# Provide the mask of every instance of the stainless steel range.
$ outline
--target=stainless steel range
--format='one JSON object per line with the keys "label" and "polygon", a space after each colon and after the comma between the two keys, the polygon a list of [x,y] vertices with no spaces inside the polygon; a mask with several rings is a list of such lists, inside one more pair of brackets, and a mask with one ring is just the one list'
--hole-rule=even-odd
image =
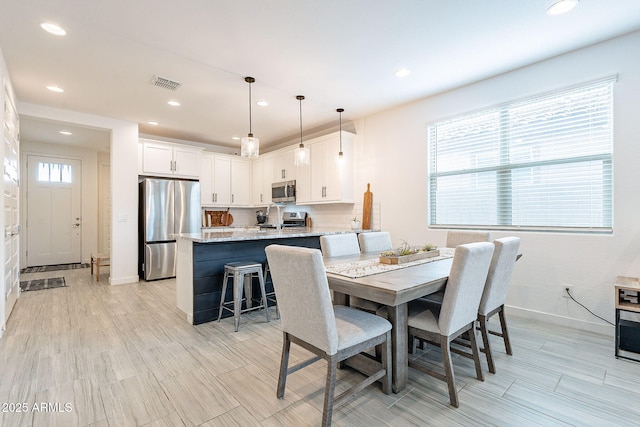
{"label": "stainless steel range", "polygon": [[[302,211],[298,212],[283,212],[281,222],[281,227],[306,227],[307,213]],[[260,224],[260,228],[276,228],[278,224],[273,224]]]}

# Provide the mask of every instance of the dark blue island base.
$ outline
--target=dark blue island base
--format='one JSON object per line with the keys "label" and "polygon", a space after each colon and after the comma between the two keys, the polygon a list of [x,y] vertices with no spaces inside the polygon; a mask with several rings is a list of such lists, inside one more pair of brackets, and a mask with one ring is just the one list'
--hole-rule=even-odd
{"label": "dark blue island base", "polygon": [[[217,319],[221,296],[225,263],[240,261],[266,262],[265,247],[275,244],[316,248],[320,249],[319,236],[267,239],[220,242],[199,243],[184,239],[179,239],[178,246],[178,268],[176,281],[177,291],[177,304],[180,309],[185,312],[190,323],[196,325]],[[228,286],[225,301],[231,301],[233,293],[232,286]],[[260,296],[258,286],[252,286],[253,298],[258,300]],[[273,291],[270,275],[266,282],[267,293]],[[222,317],[227,317],[233,314],[224,309]]]}

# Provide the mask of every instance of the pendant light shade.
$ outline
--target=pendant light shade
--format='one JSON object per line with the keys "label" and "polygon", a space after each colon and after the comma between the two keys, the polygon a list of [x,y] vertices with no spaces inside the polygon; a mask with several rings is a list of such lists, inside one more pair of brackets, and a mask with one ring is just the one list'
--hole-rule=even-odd
{"label": "pendant light shade", "polygon": [[340,149],[338,155],[339,159],[343,159],[342,139],[342,113],[344,110],[343,108],[339,108],[336,110],[339,114],[339,133],[340,145]]}
{"label": "pendant light shade", "polygon": [[294,162],[296,166],[306,165],[310,165],[310,150],[304,146],[303,141],[302,115],[302,101],[306,97],[299,95],[295,98],[299,100],[300,108],[300,142],[299,147],[295,149],[294,158]]}
{"label": "pendant light shade", "polygon": [[253,158],[258,157],[259,153],[259,139],[254,137],[252,132],[251,123],[251,111],[252,107],[251,94],[251,84],[255,82],[255,79],[252,77],[245,77],[245,81],[249,84],[249,131],[248,136],[241,139],[241,156],[246,157]]}

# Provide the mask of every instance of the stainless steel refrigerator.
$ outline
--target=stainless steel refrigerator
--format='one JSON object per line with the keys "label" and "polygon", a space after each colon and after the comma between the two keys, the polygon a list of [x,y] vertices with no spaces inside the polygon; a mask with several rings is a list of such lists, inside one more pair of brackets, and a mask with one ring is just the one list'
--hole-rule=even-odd
{"label": "stainless steel refrigerator", "polygon": [[201,227],[200,194],[199,182],[195,181],[154,178],[145,178],[139,184],[139,275],[146,280],[154,280],[175,277],[176,273],[176,263],[177,245],[173,234],[199,232]]}

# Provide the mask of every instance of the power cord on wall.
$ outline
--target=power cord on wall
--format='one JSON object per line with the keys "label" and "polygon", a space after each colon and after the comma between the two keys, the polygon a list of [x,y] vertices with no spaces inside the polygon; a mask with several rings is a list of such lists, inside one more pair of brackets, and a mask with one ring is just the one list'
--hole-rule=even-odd
{"label": "power cord on wall", "polygon": [[582,307],[589,312],[589,313],[598,318],[613,326],[615,326],[613,323],[594,313],[591,310],[581,303],[574,298],[569,287],[566,287],[565,290],[569,296],[571,300],[572,300],[580,306]]}

